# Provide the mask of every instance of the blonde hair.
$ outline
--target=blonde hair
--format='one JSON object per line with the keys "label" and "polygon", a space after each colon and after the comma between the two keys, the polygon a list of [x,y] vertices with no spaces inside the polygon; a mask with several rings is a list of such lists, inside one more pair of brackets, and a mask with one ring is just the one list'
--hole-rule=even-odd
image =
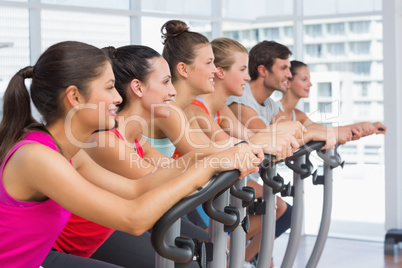
{"label": "blonde hair", "polygon": [[234,64],[235,60],[234,56],[234,52],[241,52],[248,53],[247,49],[241,44],[237,41],[229,38],[223,37],[219,38],[215,38],[211,43],[213,51],[215,58],[214,63],[216,67],[220,67],[226,70],[229,69]]}

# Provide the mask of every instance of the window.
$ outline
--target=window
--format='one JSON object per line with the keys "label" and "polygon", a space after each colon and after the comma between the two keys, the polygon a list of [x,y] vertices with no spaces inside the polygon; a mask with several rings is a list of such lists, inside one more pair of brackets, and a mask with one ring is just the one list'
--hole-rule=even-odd
{"label": "window", "polygon": [[0,95],[2,96],[12,76],[20,69],[30,64],[29,41],[29,30],[28,9],[10,8],[2,7],[0,10],[0,43],[2,46],[0,49]]}
{"label": "window", "polygon": [[55,43],[66,40],[77,40],[88,43],[101,48],[108,46],[113,46],[117,47],[125,45],[129,43],[129,18],[126,17],[96,14],[86,14],[84,17],[81,12],[76,12],[48,10],[43,10],[41,15],[42,31],[42,46],[43,50]]}
{"label": "window", "polygon": [[278,40],[280,38],[279,29],[280,28],[269,28],[265,29],[265,35],[267,40]]}
{"label": "window", "polygon": [[256,17],[271,17],[269,18],[276,17],[286,15],[292,15],[294,10],[293,4],[295,0],[284,0],[280,1],[274,0],[257,0],[252,2],[248,1],[240,0],[225,0],[228,6],[231,6],[232,8],[237,10],[240,15],[238,18],[244,18],[245,14],[248,11],[252,13]]}
{"label": "window", "polygon": [[316,58],[320,58],[322,55],[322,45],[320,44],[314,44],[310,45],[306,45],[305,47],[306,53],[309,57]]}
{"label": "window", "polygon": [[322,29],[321,24],[317,25],[306,25],[305,27],[305,31],[306,35],[313,38],[317,37],[321,37],[322,35]]}
{"label": "window", "polygon": [[361,119],[369,118],[371,114],[371,103],[367,101],[358,101],[360,102],[355,102],[355,108],[357,111],[357,118],[358,116],[360,120]]}
{"label": "window", "polygon": [[252,29],[251,32],[251,40],[256,41],[254,42],[259,42],[260,40],[259,33],[259,29]]}
{"label": "window", "polygon": [[349,23],[349,27],[351,32],[357,34],[365,34],[370,32],[370,21],[357,21],[355,22],[351,22]]}
{"label": "window", "polygon": [[327,30],[328,34],[333,35],[344,35],[345,33],[345,25],[342,21],[342,23],[335,23],[327,24]]}
{"label": "window", "polygon": [[365,41],[363,42],[352,42],[349,44],[351,53],[358,55],[368,55],[370,54],[371,42],[369,41]]}
{"label": "window", "polygon": [[239,32],[240,31],[228,31],[223,33],[224,36],[232,39],[239,40],[240,35]]}
{"label": "window", "polygon": [[369,96],[369,91],[371,83],[369,82],[354,82],[354,91],[356,92],[355,96],[360,97],[365,97]]}
{"label": "window", "polygon": [[364,82],[363,84],[362,82],[361,95],[361,96],[365,97],[368,96],[368,87],[369,83],[368,82]]}
{"label": "window", "polygon": [[318,102],[318,109],[319,109],[321,113],[332,113],[332,102]]}
{"label": "window", "polygon": [[328,65],[327,70],[333,72],[350,72],[351,70],[351,64],[346,62],[336,62],[334,63],[329,63],[328,62],[327,67]]}
{"label": "window", "polygon": [[112,1],[104,0],[88,0],[84,1],[76,0],[41,0],[41,2],[51,4],[69,5],[71,6],[92,7],[101,8],[122,9],[128,9],[129,7],[129,0],[116,0]]}
{"label": "window", "polygon": [[288,26],[283,28],[284,37],[289,38],[293,38],[293,28],[292,26]]}
{"label": "window", "polygon": [[327,14],[330,15],[342,14],[353,13],[366,12],[381,11],[382,7],[381,5],[382,1],[380,0],[364,0],[360,1],[356,0],[351,1],[349,0],[324,0],[326,1],[318,0],[303,0],[303,15],[315,15],[322,16]]}
{"label": "window", "polygon": [[371,67],[371,62],[354,62],[352,65],[353,73],[358,74],[356,75],[361,75],[366,76],[370,75]]}
{"label": "window", "polygon": [[348,143],[346,144],[341,147],[342,152],[342,156],[343,154],[352,155],[357,155],[357,145]]}
{"label": "window", "polygon": [[303,112],[307,114],[310,112],[310,104],[308,102],[304,102],[303,108]]}
{"label": "window", "polygon": [[366,155],[379,155],[379,151],[381,150],[381,147],[377,145],[365,145],[364,147],[364,151]]}
{"label": "window", "polygon": [[345,43],[331,43],[327,44],[327,50],[329,55],[337,56],[344,55],[345,55]]}
{"label": "window", "polygon": [[189,26],[191,31],[194,31],[200,33],[205,36],[210,40],[212,39],[211,30],[211,24],[210,22],[200,21],[190,20],[186,22],[188,26]]}
{"label": "window", "polygon": [[[147,0],[141,0],[141,5],[142,10],[144,11],[159,12],[163,13],[180,14],[199,15],[203,15],[207,16],[211,15],[211,0],[208,0],[200,2],[196,1],[176,0],[155,0],[151,1]],[[112,3],[115,1],[106,1]],[[92,0],[95,2],[98,0]],[[138,0],[134,2],[140,1]]]}
{"label": "window", "polygon": [[320,82],[322,83],[317,83],[318,93],[318,97],[331,97],[332,95],[332,84],[329,82]]}

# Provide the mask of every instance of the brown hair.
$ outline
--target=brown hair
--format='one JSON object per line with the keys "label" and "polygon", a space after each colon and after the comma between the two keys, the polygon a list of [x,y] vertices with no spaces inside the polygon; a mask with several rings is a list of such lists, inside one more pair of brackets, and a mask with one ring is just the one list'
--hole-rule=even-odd
{"label": "brown hair", "polygon": [[150,74],[153,70],[151,60],[162,56],[160,54],[150,47],[138,45],[130,45],[117,48],[109,47],[102,48],[108,55],[112,62],[113,71],[115,76],[115,87],[122,98],[122,102],[118,106],[120,111],[127,105],[127,91],[130,84],[133,79],[137,79],[145,83],[147,82]]}
{"label": "brown hair", "polygon": [[212,41],[211,42],[212,47],[215,58],[214,63],[216,67],[220,67],[226,70],[230,69],[230,67],[234,64],[235,60],[233,53],[236,52],[241,52],[248,53],[247,49],[241,44],[237,41],[229,38],[221,37],[223,38],[217,38]]}
{"label": "brown hair", "polygon": [[292,75],[292,78],[289,78],[290,81],[294,80],[293,79],[297,74],[297,70],[302,67],[308,67],[306,66],[308,65],[303,62],[295,60],[293,60],[289,63],[291,63],[290,71]]}
{"label": "brown hair", "polygon": [[[105,65],[109,60],[102,50],[90,45],[83,43],[71,41],[66,41],[54,45],[48,48],[39,58],[35,66],[29,66],[18,71],[11,79],[4,95],[3,117],[0,126],[0,162],[2,162],[7,153],[22,137],[27,130],[37,129],[42,131],[47,132],[45,126],[54,123],[63,113],[62,97],[66,88],[71,85],[75,85],[85,97],[89,94],[88,89],[90,82],[100,75]],[[42,117],[44,124],[39,124],[32,116],[30,104],[31,99]],[[30,95],[25,85],[25,78],[32,78],[32,83],[30,87]]]}
{"label": "brown hair", "polygon": [[292,53],[289,48],[281,44],[274,41],[266,41],[266,40],[257,44],[250,50],[249,55],[249,72],[251,81],[258,79],[258,66],[263,65],[268,71],[272,72],[272,68],[277,58],[285,60],[289,58]]}
{"label": "brown hair", "polygon": [[209,40],[203,35],[199,33],[189,31],[189,28],[185,22],[178,20],[168,20],[161,28],[161,30],[164,47],[162,55],[168,63],[171,72],[173,84],[178,78],[178,75],[176,71],[176,67],[178,63],[182,62],[186,64],[191,64],[196,56],[195,52],[198,46],[209,44]]}

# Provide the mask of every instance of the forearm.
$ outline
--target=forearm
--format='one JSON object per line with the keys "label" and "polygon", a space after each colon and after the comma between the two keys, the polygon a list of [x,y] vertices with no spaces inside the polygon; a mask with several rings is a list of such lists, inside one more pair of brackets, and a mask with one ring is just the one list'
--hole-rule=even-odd
{"label": "forearm", "polygon": [[234,144],[238,143],[239,141],[238,139],[231,137],[229,137],[229,139],[222,140],[214,142],[211,141],[207,144],[206,144],[187,153],[177,160],[182,160],[180,161],[179,161],[178,165],[188,167],[188,166],[205,157],[211,155],[215,153],[218,153],[234,146]]}
{"label": "forearm", "polygon": [[194,192],[198,189],[206,184],[211,177],[215,174],[215,169],[200,161],[199,165],[204,166],[202,167],[193,165],[184,173],[171,179],[148,191],[144,188],[145,193],[133,201],[137,204],[137,209],[135,210],[135,214],[140,215],[148,215],[139,219],[141,226],[136,226],[141,228],[141,233],[152,228],[156,221],[174,205],[180,201],[180,200]]}
{"label": "forearm", "polygon": [[243,125],[235,118],[236,122],[231,125],[227,124],[223,125],[223,123],[221,126],[224,131],[231,137],[233,137],[240,140],[246,140],[248,139],[255,134],[255,132],[247,128]]}
{"label": "forearm", "polygon": [[326,141],[328,137],[327,128],[323,127],[325,128],[309,128],[307,134],[306,132],[303,136],[303,143],[306,143],[310,141]]}

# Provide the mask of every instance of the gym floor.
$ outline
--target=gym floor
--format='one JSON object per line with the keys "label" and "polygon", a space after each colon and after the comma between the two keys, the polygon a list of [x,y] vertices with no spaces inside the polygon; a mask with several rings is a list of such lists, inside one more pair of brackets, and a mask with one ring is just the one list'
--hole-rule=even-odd
{"label": "gym floor", "polygon": [[[383,256],[384,244],[381,242],[375,242],[334,238],[328,238],[326,242],[325,247],[318,264],[317,268],[358,268],[362,267],[367,268],[391,268],[402,267],[402,247],[399,251],[399,254],[394,256]],[[293,268],[305,268],[315,243],[315,236],[303,236],[300,242],[300,245]],[[284,234],[276,240],[273,256],[275,267],[279,267],[282,262],[283,255],[286,249],[288,238],[288,234]]]}

